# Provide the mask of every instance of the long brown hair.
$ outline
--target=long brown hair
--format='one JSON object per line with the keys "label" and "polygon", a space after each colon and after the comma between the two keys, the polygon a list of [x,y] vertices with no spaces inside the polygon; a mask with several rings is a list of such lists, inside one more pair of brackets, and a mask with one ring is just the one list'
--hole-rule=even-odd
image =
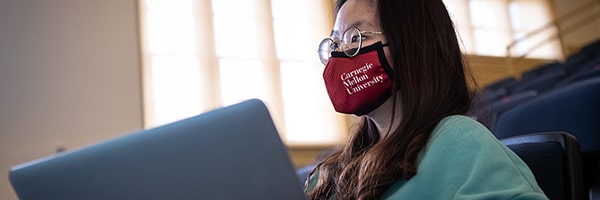
{"label": "long brown hair", "polygon": [[[390,111],[391,117],[401,117],[401,121],[397,129],[381,138],[373,121],[363,116],[361,122],[349,137],[349,142],[337,152],[323,160],[313,172],[318,172],[318,182],[307,194],[310,199],[378,199],[390,185],[399,179],[409,179],[417,173],[417,156],[427,143],[430,134],[438,123],[445,117],[458,114],[467,114],[471,105],[471,95],[467,81],[468,75],[454,27],[445,6],[441,0],[377,0],[378,18],[389,45],[394,73],[395,91],[392,99],[394,103],[398,97],[401,103],[392,107],[401,106],[401,114]],[[337,0],[335,12],[339,10],[346,0]]]}

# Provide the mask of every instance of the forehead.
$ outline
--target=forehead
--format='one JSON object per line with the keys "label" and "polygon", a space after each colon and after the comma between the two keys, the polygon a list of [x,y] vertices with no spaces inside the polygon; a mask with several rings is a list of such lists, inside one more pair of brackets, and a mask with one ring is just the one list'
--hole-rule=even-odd
{"label": "forehead", "polygon": [[338,37],[346,30],[353,27],[357,27],[362,30],[369,30],[378,29],[378,23],[376,19],[376,12],[375,5],[374,1],[364,0],[348,0],[340,9],[337,15],[332,33],[332,37]]}

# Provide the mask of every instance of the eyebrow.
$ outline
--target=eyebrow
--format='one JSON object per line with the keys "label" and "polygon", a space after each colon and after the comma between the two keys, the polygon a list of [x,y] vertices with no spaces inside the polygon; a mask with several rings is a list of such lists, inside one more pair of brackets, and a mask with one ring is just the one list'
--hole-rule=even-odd
{"label": "eyebrow", "polygon": [[[360,26],[362,26],[364,24],[373,26],[373,24],[372,23],[365,20],[360,20],[355,22],[351,24],[350,25],[346,30],[343,31],[345,31],[350,28],[354,27],[358,27],[360,30]],[[330,36],[333,37],[334,35],[338,35],[340,34],[339,30],[332,30]]]}

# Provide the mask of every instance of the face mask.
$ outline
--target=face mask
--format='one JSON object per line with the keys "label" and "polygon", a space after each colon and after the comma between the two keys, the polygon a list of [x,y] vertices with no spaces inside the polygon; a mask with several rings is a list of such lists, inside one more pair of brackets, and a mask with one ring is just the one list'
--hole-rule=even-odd
{"label": "face mask", "polygon": [[375,44],[361,48],[357,55],[353,57],[349,57],[342,52],[332,52],[323,74],[325,85],[331,101],[336,111],[342,113],[359,115],[363,115],[369,113],[382,104],[391,96],[392,84],[392,70],[385,57],[383,45],[380,41]]}

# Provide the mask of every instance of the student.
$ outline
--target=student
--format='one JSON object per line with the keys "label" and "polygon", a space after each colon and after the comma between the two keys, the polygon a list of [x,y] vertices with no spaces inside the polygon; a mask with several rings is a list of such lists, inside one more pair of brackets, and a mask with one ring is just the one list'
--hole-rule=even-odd
{"label": "student", "polygon": [[443,2],[439,0],[339,0],[336,4],[337,15],[331,37],[323,40],[319,48],[319,55],[325,67],[323,75],[327,91],[336,111],[361,116],[361,120],[345,145],[317,165],[306,184],[306,194],[311,199],[520,199],[547,199],[537,184],[531,171],[520,158],[500,142],[482,125],[466,116],[471,106],[471,95],[468,82],[469,78],[452,22]]}

